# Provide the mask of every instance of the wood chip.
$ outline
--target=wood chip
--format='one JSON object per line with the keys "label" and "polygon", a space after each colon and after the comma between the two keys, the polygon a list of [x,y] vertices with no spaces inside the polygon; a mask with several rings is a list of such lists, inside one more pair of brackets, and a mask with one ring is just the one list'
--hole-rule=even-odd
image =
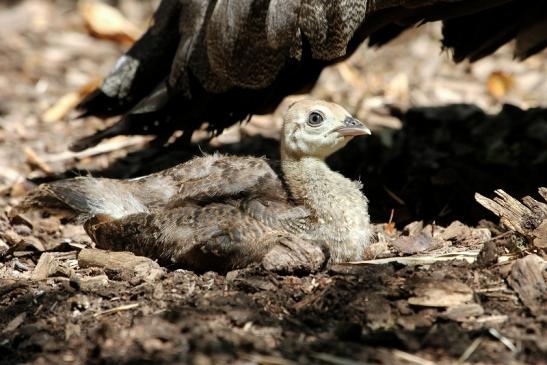
{"label": "wood chip", "polygon": [[31,278],[34,280],[44,280],[48,278],[48,276],[55,272],[57,269],[58,263],[55,257],[52,253],[42,253],[38,262],[32,273]]}
{"label": "wood chip", "polygon": [[479,244],[483,242],[491,239],[491,233],[489,229],[483,228],[472,228],[458,221],[454,221],[447,227],[443,231],[439,236],[441,239],[454,242],[461,246],[473,246]]}
{"label": "wood chip", "polygon": [[24,152],[26,156],[26,160],[28,164],[32,167],[37,168],[43,172],[47,175],[52,175],[53,171],[49,165],[40,157],[37,154],[33,149],[28,146],[24,148]]}
{"label": "wood chip", "polygon": [[522,301],[536,317],[543,314],[547,314],[547,302],[546,297],[547,291],[546,276],[547,262],[537,255],[528,255],[526,257],[516,260],[512,268],[508,281],[511,287],[515,290]]}
{"label": "wood chip", "polygon": [[109,278],[105,275],[100,275],[89,277],[81,277],[73,274],[70,281],[79,289],[85,292],[89,292],[97,290],[109,286]]}
{"label": "wood chip", "polygon": [[472,301],[473,299],[473,291],[466,285],[457,281],[449,280],[451,281],[438,281],[426,282],[418,285],[413,291],[416,296],[408,298],[408,303],[412,305],[431,307],[450,307],[459,306]]}
{"label": "wood chip", "polygon": [[424,365],[435,365],[435,362],[427,360],[418,356],[405,352],[398,350],[393,350],[392,354],[397,358],[401,360],[415,364]]}
{"label": "wood chip", "polygon": [[475,303],[468,304],[464,304],[456,306],[448,307],[446,311],[443,314],[444,317],[454,321],[463,322],[473,320],[477,317],[483,315],[484,311],[483,307],[479,304]]}
{"label": "wood chip", "polygon": [[329,364],[338,365],[367,365],[367,363],[337,356],[332,355],[327,353],[314,353],[316,354],[312,354],[312,357],[316,359]]}
{"label": "wood chip", "polygon": [[413,254],[428,251],[438,247],[442,247],[443,241],[435,238],[428,235],[421,231],[418,235],[414,236],[406,237],[408,236],[402,236],[395,240],[391,243],[393,247],[402,253],[409,254]]}
{"label": "wood chip", "polygon": [[539,249],[546,250],[547,250],[547,219],[542,222],[539,227],[535,229],[532,233],[535,237],[533,241],[533,245]]}
{"label": "wood chip", "polygon": [[42,243],[38,238],[31,236],[24,238],[22,244],[24,244],[26,248],[31,248],[39,252],[41,252],[45,251],[45,249]]}
{"label": "wood chip", "polygon": [[253,363],[265,365],[296,365],[299,363],[283,358],[274,356],[270,356],[257,354],[249,354],[241,353],[240,356],[244,359],[251,361]]}
{"label": "wood chip", "polygon": [[505,315],[489,315],[491,316],[486,316],[480,317],[475,320],[476,323],[488,323],[489,327],[497,324],[501,324],[507,321],[509,316]]}
{"label": "wood chip", "polygon": [[133,253],[127,252],[114,252],[97,249],[83,248],[78,255],[78,263],[81,268],[94,267],[99,267],[114,270],[128,271],[134,275],[148,281],[153,281],[159,278],[163,275],[164,271],[156,262],[146,257],[134,255]]}
{"label": "wood chip", "polygon": [[406,225],[403,229],[403,233],[408,236],[413,236],[417,235],[423,231],[424,225],[423,221],[415,221]]}

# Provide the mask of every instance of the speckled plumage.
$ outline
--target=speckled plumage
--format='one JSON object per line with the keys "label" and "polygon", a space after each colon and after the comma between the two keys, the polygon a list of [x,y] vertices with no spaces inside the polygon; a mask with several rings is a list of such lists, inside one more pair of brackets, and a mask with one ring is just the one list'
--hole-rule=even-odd
{"label": "speckled plumage", "polygon": [[162,0],[151,27],[118,62],[111,74],[105,78],[103,85],[79,105],[86,115],[108,116],[124,115],[120,122],[74,144],[73,150],[81,150],[96,144],[105,138],[120,134],[146,134],[169,135],[178,129],[190,134],[207,121],[212,131],[218,131],[253,114],[270,113],[286,95],[309,90],[317,80],[322,69],[349,56],[368,38],[371,46],[384,44],[414,25],[429,21],[443,20],[443,46],[452,49],[455,61],[466,59],[476,60],[489,54],[513,38],[517,40],[515,55],[522,59],[543,49],[547,44],[547,3],[543,0],[336,0]]}
{"label": "speckled plumage", "polygon": [[[27,196],[18,209],[41,209],[67,212],[85,222],[84,227],[98,247],[119,250],[127,250],[157,259],[164,263],[199,271],[209,269],[221,271],[241,267],[260,260],[277,245],[290,246],[304,241],[315,245],[315,249],[324,253],[324,260],[340,262],[360,259],[371,235],[367,200],[360,190],[361,185],[331,170],[324,161],[326,157],[344,146],[353,136],[371,133],[368,129],[338,105],[320,101],[311,100],[297,102],[290,107],[285,116],[281,146],[281,162],[285,183],[290,191],[286,191],[281,179],[262,158],[215,155],[200,157],[167,170],[136,179],[124,180],[84,177],[44,184]],[[319,124],[313,124],[310,120],[313,114],[322,116]]]}

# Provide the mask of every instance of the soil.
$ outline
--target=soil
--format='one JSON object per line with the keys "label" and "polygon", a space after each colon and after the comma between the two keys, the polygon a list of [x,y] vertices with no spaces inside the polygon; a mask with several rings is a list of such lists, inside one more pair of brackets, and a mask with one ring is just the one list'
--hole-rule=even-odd
{"label": "soil", "polygon": [[[0,349],[0,364],[382,364],[547,364],[546,250],[524,234],[512,232],[472,199],[476,191],[488,196],[500,186],[518,198],[537,194],[537,187],[546,185],[547,116],[545,106],[547,64],[545,52],[519,64],[513,61],[507,48],[474,65],[454,65],[439,51],[436,26],[413,30],[394,43],[379,50],[364,49],[344,64],[326,70],[312,95],[345,104],[374,129],[372,138],[355,142],[328,161],[336,169],[355,179],[363,178],[378,238],[366,253],[367,262],[333,266],[321,272],[302,276],[278,275],[255,266],[221,275],[211,272],[199,275],[189,271],[163,269],[147,258],[138,258],[140,270],[117,263],[84,265],[83,253],[94,248],[79,224],[41,215],[10,216],[11,209],[39,182],[88,173],[98,176],[129,177],[161,169],[185,160],[202,150],[276,157],[279,116],[288,101],[272,116],[257,116],[247,125],[234,127],[210,142],[197,135],[192,148],[156,146],[145,137],[115,139],[106,153],[72,154],[65,152],[70,142],[112,122],[91,118],[70,120],[76,112],[48,122],[45,113],[65,95],[106,74],[127,44],[91,37],[73,0],[15,0],[0,4],[0,24],[11,24],[0,33]],[[123,0],[110,2],[141,29],[145,28],[156,1]],[[500,75],[511,79],[511,88],[493,90],[490,82]]]}

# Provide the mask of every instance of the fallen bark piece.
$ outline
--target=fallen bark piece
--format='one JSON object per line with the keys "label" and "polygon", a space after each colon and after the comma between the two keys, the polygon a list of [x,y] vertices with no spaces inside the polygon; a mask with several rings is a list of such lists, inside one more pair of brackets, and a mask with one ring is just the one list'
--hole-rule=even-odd
{"label": "fallen bark piece", "polygon": [[484,309],[480,304],[474,303],[464,304],[447,308],[447,309],[443,314],[443,316],[451,320],[460,322],[464,322],[470,320],[470,319],[479,317],[484,314]]}
{"label": "fallen bark piece", "polygon": [[[512,197],[503,190],[499,189],[494,192],[498,196],[491,199],[487,198],[476,192],[475,198],[478,203],[498,216],[502,225],[527,237],[537,248],[545,248],[547,245],[546,239],[547,227],[547,204],[536,200],[528,196],[522,199],[523,203]],[[547,200],[547,188],[541,187],[538,192],[546,202]]]}
{"label": "fallen bark piece", "polygon": [[540,249],[547,250],[547,220],[546,218],[532,233],[535,237],[533,241],[534,246]]}
{"label": "fallen bark piece", "polygon": [[165,271],[156,262],[146,257],[136,255],[129,252],[115,252],[97,249],[82,249],[78,256],[78,263],[81,268],[94,267],[99,267],[114,270],[129,271],[138,277],[148,281],[154,281],[162,276]]}
{"label": "fallen bark piece", "polygon": [[547,314],[547,302],[546,298],[547,292],[547,286],[545,277],[547,266],[547,262],[538,256],[532,254],[520,259],[516,260],[512,268],[508,281],[510,285],[517,293],[520,299],[533,315],[538,316],[543,314]]}
{"label": "fallen bark piece", "polygon": [[457,281],[450,280],[448,281],[436,281],[426,282],[418,284],[414,291],[415,296],[408,299],[408,303],[412,305],[431,307],[450,307],[459,306],[473,301],[473,290],[466,285]]}
{"label": "fallen bark piece", "polygon": [[40,257],[38,262],[31,275],[31,279],[36,280],[44,280],[46,279],[57,270],[58,266],[58,262],[55,257],[52,253],[43,253]]}
{"label": "fallen bark piece", "polygon": [[439,236],[440,239],[453,242],[461,246],[473,246],[477,244],[481,243],[487,240],[491,239],[491,233],[488,229],[482,228],[472,228],[458,221],[453,221]]}

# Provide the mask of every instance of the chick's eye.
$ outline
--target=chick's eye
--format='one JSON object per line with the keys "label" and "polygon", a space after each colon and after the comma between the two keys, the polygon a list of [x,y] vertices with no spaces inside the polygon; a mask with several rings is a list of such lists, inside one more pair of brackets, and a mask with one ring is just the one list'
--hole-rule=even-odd
{"label": "chick's eye", "polygon": [[321,124],[323,122],[324,118],[320,113],[316,112],[311,112],[308,119],[308,124],[311,126],[317,126]]}

